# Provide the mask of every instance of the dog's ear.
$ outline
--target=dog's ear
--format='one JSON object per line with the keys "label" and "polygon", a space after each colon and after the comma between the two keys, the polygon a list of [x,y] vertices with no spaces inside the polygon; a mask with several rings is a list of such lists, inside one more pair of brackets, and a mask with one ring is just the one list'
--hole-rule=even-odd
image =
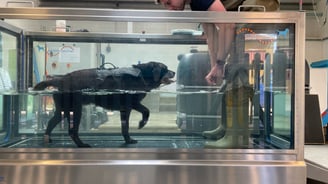
{"label": "dog's ear", "polygon": [[162,68],[158,65],[154,65],[153,67],[152,74],[153,72],[153,77],[154,81],[159,81],[161,76],[161,72]]}
{"label": "dog's ear", "polygon": [[163,70],[167,67],[164,64],[156,62],[151,61],[151,62],[139,64],[137,65],[133,65],[133,67],[138,68],[143,71],[144,78],[145,77],[152,77],[155,82],[160,81],[162,76],[160,75],[163,75]]}

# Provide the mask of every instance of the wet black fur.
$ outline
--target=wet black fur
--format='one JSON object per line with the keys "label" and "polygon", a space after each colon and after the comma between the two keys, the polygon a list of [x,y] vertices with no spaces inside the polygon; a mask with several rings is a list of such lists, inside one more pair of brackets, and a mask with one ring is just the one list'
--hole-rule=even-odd
{"label": "wet black fur", "polygon": [[[129,119],[131,111],[134,109],[142,114],[142,119],[139,123],[139,129],[145,126],[149,118],[149,109],[141,104],[142,99],[146,96],[146,92],[158,87],[162,84],[167,84],[173,81],[168,80],[173,78],[175,73],[167,69],[166,65],[156,62],[151,62],[143,64],[133,65],[133,69],[139,69],[141,74],[137,75],[126,74],[114,75],[104,69],[88,69],[75,71],[60,77],[38,83],[34,88],[34,90],[42,90],[49,86],[58,88],[58,92],[54,93],[53,97],[55,105],[55,109],[54,116],[49,120],[45,135],[48,136],[51,143],[50,135],[52,131],[61,120],[62,116],[61,112],[64,112],[64,116],[69,123],[71,121],[70,112],[73,112],[73,126],[69,126],[69,135],[78,147],[90,147],[89,145],[82,142],[78,135],[80,122],[82,114],[82,106],[86,104],[93,104],[111,110],[116,110],[120,111],[121,123],[121,132],[126,144],[132,144],[137,143],[137,140],[132,139],[129,134]],[[80,90],[84,90],[86,89],[91,89],[92,91],[103,90],[113,90],[114,93],[100,94],[86,93]],[[116,91],[117,89],[124,90],[130,90],[129,92]],[[131,89],[138,91],[131,93]]]}

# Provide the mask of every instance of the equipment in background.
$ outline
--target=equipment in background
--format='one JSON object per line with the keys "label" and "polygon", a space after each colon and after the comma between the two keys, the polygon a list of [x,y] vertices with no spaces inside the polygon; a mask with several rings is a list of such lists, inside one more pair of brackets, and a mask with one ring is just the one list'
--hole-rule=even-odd
{"label": "equipment in background", "polygon": [[194,52],[179,55],[178,58],[179,62],[177,70],[177,124],[182,132],[191,133],[200,133],[207,130],[215,129],[221,121],[221,102],[222,94],[218,94],[218,86],[209,86],[206,81],[205,77],[211,69],[209,54],[206,52],[202,52],[192,51]]}

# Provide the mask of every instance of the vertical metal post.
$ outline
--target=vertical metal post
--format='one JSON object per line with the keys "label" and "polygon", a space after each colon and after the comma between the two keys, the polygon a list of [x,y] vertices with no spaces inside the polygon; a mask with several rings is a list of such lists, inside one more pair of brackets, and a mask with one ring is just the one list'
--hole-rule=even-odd
{"label": "vertical metal post", "polygon": [[2,34],[0,31],[0,67],[2,67],[3,63],[3,57],[2,59],[3,53],[3,46],[2,48],[3,42],[2,38]]}

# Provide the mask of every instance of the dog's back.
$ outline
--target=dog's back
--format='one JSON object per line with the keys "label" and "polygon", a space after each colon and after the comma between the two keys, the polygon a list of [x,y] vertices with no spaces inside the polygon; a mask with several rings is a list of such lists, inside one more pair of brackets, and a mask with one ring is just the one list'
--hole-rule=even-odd
{"label": "dog's back", "polygon": [[174,77],[174,72],[168,70],[166,65],[156,62],[151,62],[147,63],[135,65],[131,67],[126,68],[104,69],[98,69],[98,68],[78,70],[67,74],[61,77],[57,77],[53,79],[46,81],[41,82],[34,87],[34,90],[42,90],[49,86],[52,86],[56,88],[60,91],[77,91],[86,89],[103,90],[122,90],[149,91],[160,86],[162,84],[168,84],[172,82],[170,79]]}

